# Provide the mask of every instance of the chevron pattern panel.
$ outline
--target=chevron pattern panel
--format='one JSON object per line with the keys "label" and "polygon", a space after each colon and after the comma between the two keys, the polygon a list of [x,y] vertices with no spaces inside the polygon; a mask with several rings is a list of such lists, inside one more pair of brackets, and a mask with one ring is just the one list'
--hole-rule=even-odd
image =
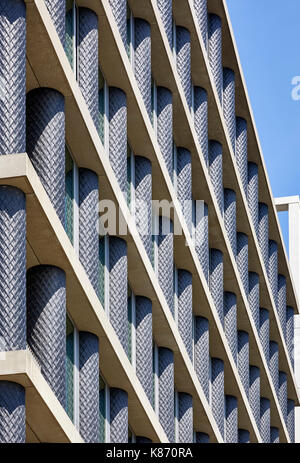
{"label": "chevron pattern panel", "polygon": [[279,382],[278,399],[285,423],[287,423],[287,375],[285,372],[279,371]]}
{"label": "chevron pattern panel", "polygon": [[150,299],[142,296],[136,296],[135,304],[136,302],[136,374],[143,387],[146,394],[151,404],[153,401],[153,383],[152,358],[153,354],[152,345],[152,303]]}
{"label": "chevron pattern panel", "polygon": [[250,443],[250,434],[248,430],[243,429],[239,429],[238,432],[238,442],[241,443]]}
{"label": "chevron pattern panel", "polygon": [[211,404],[212,412],[220,432],[224,439],[224,426],[225,408],[224,385],[224,364],[222,360],[217,358],[211,358],[211,376],[212,398]]}
{"label": "chevron pattern panel", "polygon": [[198,23],[203,41],[206,49],[207,49],[208,32],[207,7],[207,0],[194,0],[194,6]]}
{"label": "chevron pattern panel", "polygon": [[225,414],[226,426],[225,437],[226,443],[238,443],[238,401],[236,397],[229,395],[225,395]]}
{"label": "chevron pattern panel", "polygon": [[277,308],[278,300],[278,246],[276,242],[272,240],[269,240],[269,257],[268,276],[276,308]]}
{"label": "chevron pattern panel", "polygon": [[173,114],[172,99],[172,95],[171,91],[166,88],[162,87],[157,87],[157,135],[158,143],[168,171],[171,179],[173,178]]}
{"label": "chevron pattern panel", "polygon": [[294,400],[288,399],[287,408],[287,428],[290,439],[293,444],[295,441],[295,404]]}
{"label": "chevron pattern panel", "polygon": [[248,191],[247,193],[248,185],[248,151],[247,147],[248,141],[247,127],[247,123],[245,119],[238,117],[236,119],[236,136],[235,147],[236,161],[240,177],[244,190],[247,199]]}
{"label": "chevron pattern panel", "polygon": [[16,383],[8,381],[0,381],[0,444],[11,443],[25,443],[26,433],[25,408],[25,391],[24,387]]}
{"label": "chevron pattern panel", "polygon": [[120,389],[114,388],[110,388],[110,443],[128,443],[128,396],[126,391]]}
{"label": "chevron pattern panel", "polygon": [[2,90],[0,104],[0,154],[21,153],[25,151],[25,106],[26,84],[26,12],[25,3],[21,0],[10,1],[4,0],[0,0],[0,78],[1,86],[5,91]]}
{"label": "chevron pattern panel", "polygon": [[207,319],[203,317],[197,316],[195,317],[194,334],[194,367],[199,381],[208,402],[209,400],[210,369],[209,346],[209,323]]}
{"label": "chevron pattern panel", "polygon": [[80,332],[79,335],[79,411],[80,433],[85,442],[91,443],[95,443],[99,442],[99,426],[100,422],[99,407],[99,344],[97,335],[87,332]]}
{"label": "chevron pattern panel", "polygon": [[257,164],[252,162],[248,162],[248,188],[247,192],[248,196],[248,204],[254,227],[257,234],[258,232],[258,168]]}
{"label": "chevron pattern panel", "polygon": [[279,429],[275,427],[271,427],[270,430],[270,442],[273,443],[280,443],[279,436]]}
{"label": "chevron pattern panel", "polygon": [[254,366],[251,365],[249,369],[249,401],[251,409],[257,425],[258,429],[260,428],[260,370],[258,367]]}
{"label": "chevron pattern panel", "polygon": [[194,98],[194,123],[197,136],[205,161],[206,165],[208,165],[208,110],[207,91],[200,87],[193,86]]}
{"label": "chevron pattern panel", "polygon": [[47,265],[39,265],[29,269],[27,273],[27,341],[30,348],[40,364],[42,373],[63,407],[65,408],[66,396],[66,284],[66,279],[64,271],[56,267]]}
{"label": "chevron pattern panel", "polygon": [[260,432],[263,443],[270,443],[270,400],[262,397],[260,400]]}
{"label": "chevron pattern panel", "polygon": [[209,284],[210,292],[212,297],[222,325],[224,326],[224,319],[223,298],[224,300],[223,293],[223,255],[221,251],[216,249],[210,249],[210,271]]}
{"label": "chevron pattern panel", "polygon": [[208,434],[201,432],[196,432],[196,443],[210,443],[210,439]]}
{"label": "chevron pattern panel", "polygon": [[224,223],[225,227],[231,246],[234,256],[236,256],[237,250],[237,245],[236,222],[236,194],[234,190],[228,189],[224,189]]}
{"label": "chevron pattern panel", "polygon": [[294,309],[291,307],[287,307],[286,312],[286,339],[287,347],[293,370],[294,368]]}
{"label": "chevron pattern panel", "polygon": [[260,248],[265,266],[265,267],[268,272],[269,250],[269,233],[268,206],[264,203],[259,203],[259,209],[258,232],[258,239]]}
{"label": "chevron pattern panel", "polygon": [[247,396],[249,398],[249,336],[247,332],[243,331],[238,331],[238,370],[240,378]]}
{"label": "chevron pattern panel", "polygon": [[126,353],[128,350],[128,319],[127,308],[128,290],[127,275],[128,271],[127,266],[127,242],[117,237],[109,237],[109,315],[110,321]]}
{"label": "chevron pattern panel", "polygon": [[179,269],[178,272],[178,329],[183,341],[189,356],[192,362],[193,354],[193,310],[192,287],[192,274],[188,271]]}
{"label": "chevron pattern panel", "polygon": [[139,444],[147,444],[152,443],[152,440],[146,437],[140,436],[136,436],[136,443]]}
{"label": "chevron pattern panel", "polygon": [[179,443],[193,443],[193,400],[191,395],[183,392],[178,392],[178,403],[179,407],[178,414],[178,419]]}
{"label": "chevron pattern panel", "polygon": [[99,121],[98,98],[98,33],[98,18],[95,12],[87,8],[78,8],[78,81],[82,93],[96,128]]}
{"label": "chevron pattern panel", "polygon": [[65,123],[64,98],[62,94],[55,90],[47,88],[39,88],[31,91],[27,94],[26,123],[26,150],[37,173],[49,197],[54,208],[62,223],[65,224]]}
{"label": "chevron pattern panel", "polygon": [[223,81],[222,70],[222,29],[221,18],[214,14],[209,14],[208,19],[208,54],[209,62],[214,80],[219,98],[222,104],[222,85]]}
{"label": "chevron pattern panel", "polygon": [[152,168],[150,160],[141,156],[135,156],[135,215],[137,228],[140,234],[148,256],[151,261],[152,258],[152,207],[151,203],[152,197]]}
{"label": "chevron pattern panel", "polygon": [[267,364],[269,364],[269,343],[270,329],[269,312],[267,309],[261,308],[260,311],[260,325],[259,334],[260,340],[263,350]]}
{"label": "chevron pattern panel", "polygon": [[120,34],[125,47],[126,46],[127,36],[127,1],[125,0],[109,0],[109,2],[112,12],[120,33]]}
{"label": "chevron pattern panel", "polygon": [[274,341],[270,341],[269,354],[270,355],[269,366],[270,372],[275,390],[277,395],[278,395],[279,382],[279,352],[278,343]]}
{"label": "chevron pattern panel", "polygon": [[127,193],[127,105],[126,94],[121,89],[114,87],[110,87],[109,90],[109,160],[122,192],[125,194]]}
{"label": "chevron pattern panel", "polygon": [[236,128],[235,103],[235,76],[234,71],[228,68],[223,68],[223,112],[226,125],[228,130],[233,152],[235,152]]}
{"label": "chevron pattern panel", "polygon": [[278,276],[278,287],[277,306],[277,310],[284,338],[286,341],[286,309],[287,305],[286,294],[286,277],[280,274]]}
{"label": "chevron pattern panel", "polygon": [[248,237],[246,234],[238,232],[237,235],[237,252],[236,261],[238,270],[243,284],[244,290],[247,297],[249,290],[249,285],[248,262]]}
{"label": "chevron pattern panel", "polygon": [[97,294],[99,295],[99,236],[97,231],[98,215],[98,203],[99,199],[98,188],[98,178],[97,174],[88,169],[79,168],[79,258]]}
{"label": "chevron pattern panel", "polygon": [[66,0],[45,0],[45,3],[57,32],[63,46],[64,46],[66,33],[65,34],[66,25],[65,16],[66,4]]}
{"label": "chevron pattern panel", "polygon": [[236,296],[234,293],[226,292],[224,294],[224,327],[225,335],[233,357],[236,364],[237,364],[237,305]]}
{"label": "chevron pattern panel", "polygon": [[164,228],[166,223],[163,224],[162,218],[160,216],[159,221],[159,225],[158,246],[158,280],[169,307],[169,308],[174,316],[174,300],[173,263],[174,261],[173,256],[173,234],[172,221],[168,222],[170,225],[168,233]]}
{"label": "chevron pattern panel", "polygon": [[177,70],[183,88],[187,103],[189,108],[191,108],[191,49],[190,34],[189,30],[180,26],[176,26],[176,58]]}
{"label": "chevron pattern panel", "polygon": [[253,319],[257,330],[259,333],[259,308],[260,308],[259,304],[260,300],[259,283],[259,276],[257,273],[253,272],[249,272],[249,287],[248,300]]}
{"label": "chevron pattern panel", "polygon": [[195,249],[204,275],[207,282],[209,281],[209,231],[208,210],[208,206],[203,201],[198,209],[196,206],[195,223]]}
{"label": "chevron pattern panel", "polygon": [[134,18],[134,49],[135,47],[134,56],[134,68],[135,76],[138,86],[143,98],[149,117],[151,116],[151,28],[149,23],[144,20],[139,18]]}
{"label": "chevron pattern panel", "polygon": [[159,419],[170,443],[174,442],[174,379],[174,355],[171,350],[160,346],[158,352],[158,356],[159,396]]}
{"label": "chevron pattern panel", "polygon": [[24,193],[20,190],[14,187],[8,186],[0,186],[0,292],[0,336],[1,344],[0,351],[17,350],[22,350],[26,348],[26,201]]}
{"label": "chevron pattern panel", "polygon": [[191,234],[192,228],[192,168],[191,155],[190,151],[184,148],[177,148],[177,195],[181,205],[183,214],[189,230]]}
{"label": "chevron pattern panel", "polygon": [[223,181],[223,173],[222,146],[219,142],[213,141],[209,141],[209,171],[210,177],[212,184],[217,200],[218,205],[221,213],[223,215],[224,208]]}
{"label": "chevron pattern panel", "polygon": [[164,26],[165,30],[170,46],[171,47],[172,47],[173,41],[173,26],[172,5],[172,0],[157,0],[157,5],[160,12],[162,22]]}

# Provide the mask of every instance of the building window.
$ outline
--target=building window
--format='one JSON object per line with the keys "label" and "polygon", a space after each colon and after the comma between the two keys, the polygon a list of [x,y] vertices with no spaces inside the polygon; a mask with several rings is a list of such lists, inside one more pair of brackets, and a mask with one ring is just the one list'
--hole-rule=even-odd
{"label": "building window", "polygon": [[78,255],[79,239],[79,217],[78,204],[79,200],[78,181],[78,168],[71,154],[71,152],[67,145],[65,147],[65,230]]}
{"label": "building window", "polygon": [[133,292],[128,285],[128,357],[133,366],[135,371],[136,365],[136,331],[135,333],[136,325],[136,315],[135,296]]}
{"label": "building window", "polygon": [[158,347],[153,339],[153,401],[152,405],[155,412],[158,417],[159,415],[159,381],[158,360]]}
{"label": "building window", "polygon": [[109,314],[109,239],[108,235],[99,237],[99,289],[100,287],[99,295],[99,299],[107,315]]}
{"label": "building window", "polygon": [[175,437],[175,443],[178,443],[179,441],[179,403],[178,392],[176,389],[174,392],[174,419]]}
{"label": "building window", "polygon": [[66,412],[76,427],[79,430],[79,335],[77,330],[69,315],[67,315],[66,322]]}

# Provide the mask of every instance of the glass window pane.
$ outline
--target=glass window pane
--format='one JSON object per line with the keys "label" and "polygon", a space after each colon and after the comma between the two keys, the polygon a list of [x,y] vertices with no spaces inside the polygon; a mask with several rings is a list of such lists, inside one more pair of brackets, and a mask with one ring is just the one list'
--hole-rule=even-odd
{"label": "glass window pane", "polygon": [[100,375],[99,380],[99,408],[100,412],[99,417],[100,421],[99,432],[100,430],[99,438],[99,442],[101,443],[105,443],[106,435],[105,430],[106,410],[106,402],[105,387],[105,383]]}
{"label": "glass window pane", "polygon": [[67,315],[66,324],[66,411],[68,415],[73,422],[74,419],[74,327],[71,321]]}
{"label": "glass window pane", "polygon": [[128,294],[129,294],[128,301],[128,357],[131,363],[132,359],[132,331],[131,333],[132,327],[132,293],[131,295],[129,291]]}
{"label": "glass window pane", "polygon": [[73,245],[73,210],[74,188],[73,170],[74,162],[66,145],[65,154],[65,212],[65,229],[68,236]]}

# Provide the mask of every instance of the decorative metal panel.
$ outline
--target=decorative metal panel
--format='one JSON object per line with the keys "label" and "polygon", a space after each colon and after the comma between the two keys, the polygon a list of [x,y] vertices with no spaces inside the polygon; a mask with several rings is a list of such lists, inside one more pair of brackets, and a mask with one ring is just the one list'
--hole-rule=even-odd
{"label": "decorative metal panel", "polygon": [[189,108],[191,108],[191,49],[190,34],[189,30],[180,26],[176,26],[176,59],[177,71],[183,88],[187,103]]}
{"label": "decorative metal panel", "polygon": [[238,443],[238,401],[236,397],[229,395],[225,395],[225,405],[226,409],[225,413],[226,427],[225,437],[226,435],[226,443]]}
{"label": "decorative metal panel", "polygon": [[207,18],[207,0],[194,0],[194,6],[196,13],[196,15],[201,34],[204,44],[205,48],[207,48],[208,23]]}
{"label": "decorative metal panel", "polygon": [[203,201],[200,208],[196,208],[195,221],[195,249],[203,272],[206,280],[208,283],[209,279],[209,231],[208,210],[208,206]]}
{"label": "decorative metal panel", "polygon": [[247,127],[247,123],[245,119],[238,117],[236,119],[236,136],[235,147],[236,161],[239,173],[246,197],[247,199],[248,191],[247,193],[248,183],[248,151],[247,146],[248,142]]}
{"label": "decorative metal panel", "polygon": [[224,327],[225,335],[235,362],[237,365],[237,305],[236,296],[234,293],[226,292],[224,294]]}
{"label": "decorative metal panel", "polygon": [[162,87],[157,87],[157,135],[158,143],[168,171],[171,179],[173,178],[173,116],[172,95],[171,91],[166,88]]}
{"label": "decorative metal panel", "polygon": [[286,341],[286,310],[287,304],[286,306],[287,301],[286,294],[286,277],[280,274],[278,276],[278,289],[277,308],[278,314],[284,338]]}
{"label": "decorative metal panel", "polygon": [[249,336],[247,332],[243,331],[238,331],[238,370],[240,378],[247,396],[249,398]]}
{"label": "decorative metal panel", "polygon": [[259,203],[259,211],[258,232],[258,236],[259,244],[262,255],[266,270],[268,271],[269,253],[269,228],[268,221],[269,223],[268,216],[268,207],[267,205],[263,203]]}
{"label": "decorative metal panel", "polygon": [[0,443],[25,443],[26,433],[25,408],[25,388],[19,384],[8,381],[0,381]]}
{"label": "decorative metal panel", "polygon": [[224,189],[224,223],[225,227],[231,246],[234,256],[236,256],[237,250],[237,245],[236,222],[236,194],[234,190],[228,189]]}
{"label": "decorative metal panel", "polygon": [[220,359],[216,358],[212,358],[211,360],[212,376],[211,380],[212,390],[212,400],[211,404],[212,412],[220,432],[224,439],[224,426],[225,408],[224,385],[224,362]]}
{"label": "decorative metal panel", "polygon": [[122,192],[126,195],[127,187],[127,103],[126,94],[121,89],[114,87],[110,87],[109,90],[109,160]]}
{"label": "decorative metal panel", "polygon": [[260,300],[259,283],[259,276],[257,273],[253,272],[249,272],[249,287],[248,300],[253,319],[257,330],[259,333],[259,304]]}
{"label": "decorative metal panel", "polygon": [[193,399],[191,395],[183,392],[179,392],[178,395],[179,410],[178,411],[178,419],[179,443],[193,443]]}
{"label": "decorative metal panel", "polygon": [[45,3],[50,14],[52,20],[63,46],[64,46],[65,42],[65,16],[66,4],[66,0],[45,0]]}
{"label": "decorative metal panel", "polygon": [[258,177],[258,165],[252,162],[248,162],[248,191],[247,189],[248,196],[248,204],[254,227],[257,234],[258,232],[258,195],[259,197],[258,190],[258,186],[259,182]]}
{"label": "decorative metal panel", "polygon": [[286,339],[287,347],[293,370],[294,368],[294,309],[291,307],[287,307],[286,312]]}
{"label": "decorative metal panel", "polygon": [[135,33],[134,40],[134,47],[135,51],[134,56],[134,71],[138,86],[143,98],[149,117],[151,116],[151,28],[149,23],[143,19],[135,18],[134,21],[134,29]]}
{"label": "decorative metal panel", "polygon": [[153,364],[152,356],[153,352],[152,347],[152,303],[150,299],[142,296],[136,296],[136,370],[136,374],[143,387],[146,394],[151,404],[153,401],[153,381],[152,362]]}
{"label": "decorative metal panel", "polygon": [[267,309],[261,308],[260,311],[260,327],[259,334],[260,340],[263,350],[267,364],[269,363],[269,333],[270,327],[269,316],[269,312]]}
{"label": "decorative metal panel", "polygon": [[210,372],[209,344],[209,323],[207,319],[203,317],[198,316],[194,318],[195,322],[194,333],[195,338],[194,341],[194,367],[201,386],[206,397],[207,401],[209,401],[209,394]]}
{"label": "decorative metal panel", "polygon": [[151,162],[149,159],[139,156],[135,156],[135,215],[137,228],[140,234],[148,256],[151,261],[152,258],[152,182],[152,167]]}
{"label": "decorative metal panel", "polygon": [[173,255],[173,229],[171,220],[170,222],[170,231],[168,232],[164,230],[164,226],[162,222],[162,218],[160,216],[159,221],[159,225],[158,246],[158,280],[169,307],[169,308],[174,316],[174,291],[173,272],[174,268],[173,265],[174,260]]}
{"label": "decorative metal panel", "polygon": [[159,393],[159,419],[170,443],[174,443],[174,423],[175,425],[174,416],[174,355],[171,350],[163,347],[159,347],[158,352],[158,361]]}
{"label": "decorative metal panel", "polygon": [[260,428],[260,370],[258,367],[254,366],[250,366],[249,381],[249,400],[250,406],[256,422],[258,429]]}
{"label": "decorative metal panel", "polygon": [[270,400],[266,398],[261,398],[260,401],[260,432],[262,439],[263,443],[270,443]]}
{"label": "decorative metal panel", "polygon": [[238,232],[237,235],[237,253],[236,260],[237,266],[242,282],[246,296],[248,296],[249,289],[249,285],[248,262],[248,237],[246,234]]}
{"label": "decorative metal panel", "polygon": [[294,400],[288,399],[287,408],[287,428],[290,439],[293,444],[295,441],[295,404]]}
{"label": "decorative metal panel", "polygon": [[287,423],[287,375],[285,372],[279,371],[279,383],[278,398],[281,409],[285,423]]}
{"label": "decorative metal panel", "polygon": [[279,380],[279,350],[278,343],[274,341],[270,341],[269,354],[270,355],[269,366],[271,376],[276,393],[278,396]]}
{"label": "decorative metal panel", "polygon": [[224,204],[223,183],[223,173],[222,146],[219,142],[213,141],[209,141],[209,171],[210,177],[220,211],[223,216],[224,209]]}
{"label": "decorative metal panel", "polygon": [[268,275],[271,288],[276,308],[277,308],[278,300],[278,246],[276,242],[272,240],[269,240],[269,260]]}
{"label": "decorative metal panel", "polygon": [[222,25],[220,17],[214,14],[209,14],[208,19],[208,52],[209,62],[216,87],[220,102],[222,102],[222,85],[223,81],[222,74]]}
{"label": "decorative metal panel", "polygon": [[280,443],[279,434],[279,429],[275,427],[271,427],[270,430],[270,442],[273,443]]}
{"label": "decorative metal panel", "polygon": [[127,24],[127,0],[109,0],[109,3],[114,17],[120,33],[120,34],[125,47],[126,46],[127,30],[126,26]]}
{"label": "decorative metal panel", "polygon": [[223,71],[223,112],[226,125],[228,130],[233,152],[235,152],[236,128],[235,103],[235,76],[234,71],[228,68],[224,68]]}
{"label": "decorative metal panel", "polygon": [[204,158],[206,166],[208,164],[208,110],[207,91],[200,87],[193,86],[194,96],[194,123],[197,136]]}
{"label": "decorative metal panel", "polygon": [[179,269],[178,272],[178,329],[188,353],[188,354],[192,362],[193,354],[193,310],[192,287],[192,274],[188,271]]}
{"label": "decorative metal panel", "polygon": [[239,429],[238,431],[239,443],[250,443],[250,434],[248,430],[243,429]]}
{"label": "decorative metal panel", "polygon": [[183,214],[187,225],[191,234],[192,228],[192,168],[191,155],[190,151],[184,148],[177,148],[177,195],[180,202]]}
{"label": "decorative metal panel", "polygon": [[224,318],[223,297],[224,299],[223,290],[223,255],[221,251],[216,249],[210,249],[210,271],[209,286],[212,297],[222,325],[224,326]]}
{"label": "decorative metal panel", "polygon": [[114,388],[110,388],[110,443],[128,443],[128,395],[126,391],[120,389]]}
{"label": "decorative metal panel", "polygon": [[161,19],[164,26],[165,30],[170,46],[171,47],[172,47],[173,41],[173,26],[172,5],[172,0],[157,0],[157,5],[161,15]]}

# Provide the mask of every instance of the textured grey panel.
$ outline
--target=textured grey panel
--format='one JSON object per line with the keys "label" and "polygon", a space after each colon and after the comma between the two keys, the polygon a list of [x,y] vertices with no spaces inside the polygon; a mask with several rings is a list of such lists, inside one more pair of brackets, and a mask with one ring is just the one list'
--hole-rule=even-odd
{"label": "textured grey panel", "polygon": [[286,280],[285,276],[279,274],[278,277],[278,290],[277,305],[277,309],[280,322],[284,338],[286,341]]}
{"label": "textured grey panel", "polygon": [[158,357],[159,381],[159,420],[170,442],[174,442],[174,372],[174,357],[173,353],[170,349],[159,347]]}
{"label": "textured grey panel", "polygon": [[193,443],[193,400],[191,395],[183,392],[178,392],[178,403],[179,407],[178,420],[179,443]]}
{"label": "textured grey panel", "polygon": [[278,396],[279,402],[284,419],[285,422],[287,422],[287,375],[285,372],[279,371],[279,389]]}
{"label": "textured grey panel", "polygon": [[207,47],[208,24],[207,17],[207,0],[194,0],[194,6],[202,38],[205,46],[206,49]]}
{"label": "textured grey panel", "polygon": [[248,204],[250,212],[256,233],[258,234],[258,167],[255,163],[249,161],[248,166]]}
{"label": "textured grey panel", "polygon": [[287,347],[290,359],[293,368],[294,370],[294,309],[291,307],[287,307],[286,312],[286,339]]}
{"label": "textured grey panel", "polygon": [[178,272],[178,328],[189,356],[192,362],[193,350],[193,310],[192,287],[192,274],[188,271],[179,269]]}
{"label": "textured grey panel", "polygon": [[66,0],[45,0],[45,3],[47,7],[59,37],[64,47],[65,39],[65,18],[66,4]]}
{"label": "textured grey panel", "polygon": [[247,145],[248,141],[247,130],[247,123],[245,119],[238,117],[236,119],[236,136],[235,147],[236,161],[239,173],[244,190],[247,199],[248,177],[248,154]]}
{"label": "textured grey panel", "polygon": [[66,356],[66,279],[64,271],[54,266],[40,265],[29,269],[27,273],[27,341],[31,349],[41,365],[41,371],[47,381],[60,402],[65,408],[66,394],[66,372],[65,368]]}
{"label": "textured grey panel", "polygon": [[225,414],[226,424],[226,430],[225,437],[226,443],[238,443],[238,402],[236,397],[229,395],[225,395],[225,406],[226,410]]}
{"label": "textured grey panel", "polygon": [[97,229],[98,215],[98,203],[99,199],[98,188],[98,178],[97,174],[87,169],[80,168],[79,171],[79,258],[97,294],[99,294],[99,237]]}
{"label": "textured grey panel", "polygon": [[0,186],[0,338],[1,342],[0,351],[17,350],[22,350],[26,348],[26,201],[24,193],[20,190],[14,187],[8,186]]}
{"label": "textured grey panel", "polygon": [[98,18],[95,12],[87,8],[79,8],[78,11],[78,54],[78,82],[83,95],[94,123],[97,127],[99,114],[98,103],[98,31]]}
{"label": "textured grey panel", "polygon": [[269,366],[270,372],[275,389],[277,395],[278,395],[279,379],[279,356],[278,343],[274,341],[270,341],[269,354],[270,355]]}
{"label": "textured grey panel", "polygon": [[206,165],[208,165],[208,110],[207,91],[200,87],[193,86],[194,96],[194,123],[197,136],[205,161]]}
{"label": "textured grey panel", "polygon": [[136,374],[143,387],[146,394],[151,404],[153,400],[153,380],[152,357],[153,353],[152,344],[152,303],[150,299],[142,296],[136,296],[135,305],[136,303]]}
{"label": "textured grey panel", "polygon": [[238,370],[242,384],[246,393],[247,397],[249,397],[249,336],[247,332],[243,331],[238,331]]}
{"label": "textured grey panel", "polygon": [[128,443],[128,396],[126,391],[120,389],[114,388],[110,388],[110,443]]}
{"label": "textured grey panel", "polygon": [[211,358],[211,374],[212,396],[211,406],[212,408],[212,412],[221,434],[224,439],[224,426],[225,408],[224,385],[224,364],[222,360],[217,358]]}
{"label": "textured grey panel", "polygon": [[269,235],[268,212],[268,207],[267,205],[263,203],[259,203],[259,213],[258,232],[258,236],[259,244],[262,255],[266,270],[268,271],[269,253]]}
{"label": "textured grey panel", "polygon": [[194,343],[194,368],[206,398],[209,402],[209,393],[210,371],[209,344],[209,323],[207,319],[203,317],[197,316],[195,319],[194,334],[195,338]]}
{"label": "textured grey panel", "polygon": [[28,92],[27,97],[26,120],[26,132],[27,136],[26,141],[26,150],[55,209],[58,216],[63,224],[65,223],[65,125],[64,98],[62,94],[55,90],[47,88],[39,88]]}
{"label": "textured grey panel", "polygon": [[288,399],[287,408],[287,427],[288,433],[290,437],[291,442],[294,443],[295,441],[295,404],[294,400]]}
{"label": "textured grey panel", "polygon": [[127,245],[126,241],[117,237],[109,237],[109,313],[110,321],[126,353],[128,350],[128,317],[127,308],[128,290],[127,275],[128,271],[127,264]]}
{"label": "textured grey panel", "polygon": [[192,228],[192,168],[191,155],[190,151],[184,148],[177,148],[177,195],[181,205],[184,217],[191,234]]}
{"label": "textured grey panel", "polygon": [[267,364],[269,364],[269,335],[270,327],[269,316],[269,312],[267,309],[261,308],[260,311],[260,325],[259,334],[260,340],[263,350]]}
{"label": "textured grey panel", "polygon": [[95,443],[99,442],[99,358],[99,346],[98,337],[92,333],[84,332],[80,332],[79,335],[79,411],[80,433],[85,442],[91,443]]}
{"label": "textured grey panel", "polygon": [[236,223],[236,194],[234,190],[228,189],[224,189],[224,223],[225,227],[232,249],[234,256],[236,256],[237,250],[237,246]]}
{"label": "textured grey panel", "polygon": [[263,443],[270,443],[270,400],[262,397],[260,400],[260,432],[262,439]]}
{"label": "textured grey panel", "polygon": [[210,438],[208,434],[201,432],[196,432],[196,443],[210,443]]}
{"label": "textured grey panel", "polygon": [[259,283],[259,276],[257,273],[253,272],[249,272],[249,287],[248,300],[253,319],[257,330],[259,333],[259,304],[260,300]]}
{"label": "textured grey panel", "polygon": [[146,158],[139,156],[135,156],[135,215],[137,228],[140,234],[148,256],[151,261],[152,257],[152,206],[151,202],[152,198],[152,170],[151,161]]}
{"label": "textured grey panel", "polygon": [[249,373],[249,400],[250,406],[259,430],[260,427],[260,371],[258,367],[254,366],[250,366]]}
{"label": "textured grey panel", "polygon": [[136,443],[139,444],[143,444],[152,443],[152,440],[146,437],[140,436],[136,436]]}
{"label": "textured grey panel", "polygon": [[25,3],[21,0],[8,1],[6,0],[0,0],[0,80],[2,89],[0,103],[0,154],[21,153],[25,151],[25,105],[26,83],[26,24],[25,20],[26,14]]}
{"label": "textured grey panel", "polygon": [[189,108],[191,107],[191,51],[190,34],[189,30],[180,26],[176,26],[176,59],[177,71],[179,75],[181,83],[183,87],[185,95]]}
{"label": "textured grey panel", "polygon": [[174,270],[173,257],[173,235],[172,222],[170,222],[170,232],[165,231],[163,226],[161,216],[159,219],[159,224],[158,247],[158,280],[169,307],[174,316],[174,291],[173,274]]}
{"label": "textured grey panel", "polygon": [[269,257],[268,276],[273,296],[275,303],[276,308],[277,308],[278,298],[278,246],[276,242],[272,240],[269,240]]}
{"label": "textured grey panel", "polygon": [[219,142],[215,141],[209,141],[209,169],[210,177],[212,184],[217,200],[218,205],[222,215],[223,215],[224,206],[223,187],[223,169],[222,150],[222,146]]}
{"label": "textured grey panel", "polygon": [[222,26],[220,17],[214,14],[209,14],[208,19],[208,52],[209,62],[214,79],[217,90],[219,97],[221,103],[222,101],[222,85],[223,81],[222,74]]}
{"label": "textured grey panel", "polygon": [[172,35],[173,27],[172,4],[172,0],[157,0],[157,4],[160,12],[162,21],[165,28],[166,34],[170,45],[172,48],[173,39]]}
{"label": "textured grey panel", "polygon": [[25,415],[25,388],[22,386],[16,383],[8,381],[0,381],[0,443],[25,443],[25,432],[26,428]]}
{"label": "textured grey panel", "polygon": [[238,432],[238,442],[241,443],[250,443],[250,434],[248,430],[243,429],[239,429]]}
{"label": "textured grey panel", "polygon": [[224,294],[224,327],[225,335],[233,357],[236,364],[237,362],[237,307],[236,296],[234,293],[226,292]]}
{"label": "textured grey panel", "polygon": [[114,87],[110,87],[109,90],[109,160],[120,187],[123,193],[127,195],[127,105],[126,94],[121,89]]}
{"label": "textured grey panel", "polygon": [[228,68],[224,68],[223,71],[223,112],[226,125],[228,130],[233,152],[235,152],[236,130],[235,102],[235,76],[234,71]]}
{"label": "textured grey panel", "polygon": [[224,325],[223,292],[223,255],[221,251],[216,249],[210,249],[210,271],[209,286],[212,297],[221,322],[224,327]]}
{"label": "textured grey panel", "polygon": [[109,3],[112,10],[113,15],[117,24],[121,37],[125,46],[126,46],[127,36],[127,1],[125,0],[109,0]]}
{"label": "textured grey panel", "polygon": [[238,232],[237,235],[237,251],[236,262],[246,295],[248,297],[249,288],[249,284],[248,261],[248,237],[246,234]]}
{"label": "textured grey panel", "polygon": [[195,230],[195,249],[203,272],[207,282],[208,282],[209,278],[209,234],[208,211],[208,206],[203,202],[201,207],[196,211]]}
{"label": "textured grey panel", "polygon": [[134,21],[135,35],[134,45],[135,49],[134,60],[134,67],[135,77],[146,107],[149,117],[151,114],[151,28],[149,23],[144,20],[136,17]]}
{"label": "textured grey panel", "polygon": [[280,443],[279,436],[279,429],[275,427],[271,427],[270,430],[270,442],[273,443]]}
{"label": "textured grey panel", "polygon": [[157,137],[159,145],[171,179],[173,178],[173,114],[172,99],[172,95],[171,91],[166,88],[162,87],[157,87]]}

